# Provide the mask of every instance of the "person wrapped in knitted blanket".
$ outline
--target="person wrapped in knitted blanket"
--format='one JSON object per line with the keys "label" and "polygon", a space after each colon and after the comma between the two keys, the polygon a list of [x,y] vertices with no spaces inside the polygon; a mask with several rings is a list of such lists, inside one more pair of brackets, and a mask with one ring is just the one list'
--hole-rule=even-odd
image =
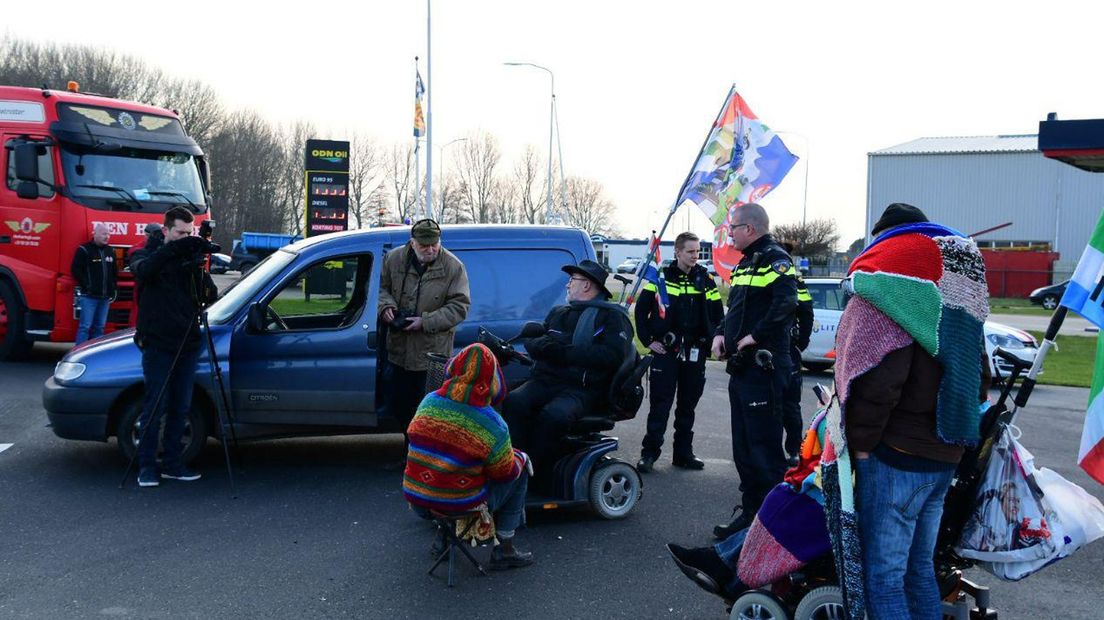
{"label": "person wrapped in knitted blanket", "polygon": [[[507,389],[504,377],[492,351],[477,342],[464,348],[448,362],[445,370],[446,378],[441,387],[425,396],[407,429],[409,445],[402,491],[414,512],[423,518],[432,518],[432,511],[442,513],[491,512],[494,516],[499,544],[493,550],[489,568],[495,570],[527,566],[533,562],[532,553],[520,550],[514,543],[515,532],[525,521],[524,506],[530,468],[528,455],[512,447],[507,425],[493,407],[504,399]],[[433,549],[444,548],[443,533],[439,533]]]}

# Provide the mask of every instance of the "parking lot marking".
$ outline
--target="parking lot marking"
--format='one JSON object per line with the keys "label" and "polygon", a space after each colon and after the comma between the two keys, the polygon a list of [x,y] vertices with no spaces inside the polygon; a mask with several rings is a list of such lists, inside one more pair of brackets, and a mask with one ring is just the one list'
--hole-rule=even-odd
{"label": "parking lot marking", "polygon": [[6,450],[14,445],[15,444],[7,443],[5,444],[0,444],[0,453],[4,452]]}

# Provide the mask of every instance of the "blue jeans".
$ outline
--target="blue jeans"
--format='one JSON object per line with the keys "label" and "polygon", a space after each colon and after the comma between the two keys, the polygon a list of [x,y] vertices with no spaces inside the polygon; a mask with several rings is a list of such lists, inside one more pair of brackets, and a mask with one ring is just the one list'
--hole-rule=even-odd
{"label": "blue jeans", "polygon": [[[528,472],[524,469],[518,478],[512,481],[504,483],[489,482],[487,488],[487,502],[489,509],[494,516],[496,533],[502,538],[511,538],[519,527],[525,523],[525,501],[527,490]],[[430,510],[424,507],[411,504],[411,510],[420,517],[424,519],[433,519]]]}
{"label": "blue jeans", "polygon": [[726,539],[714,545],[714,550],[731,571],[733,576],[729,584],[722,584],[728,592],[732,594],[741,593],[749,588],[738,579],[738,564],[740,553],[749,530],[743,529],[733,534]]}
{"label": "blue jeans", "polygon": [[[138,460],[140,469],[155,467],[160,423],[164,416],[164,448],[163,465],[170,470],[182,466],[183,436],[191,403],[199,349],[184,349],[170,376],[170,370],[176,351],[166,351],[148,346],[143,350],[142,361],[145,389],[143,410],[139,420],[139,433]],[[146,432],[146,427],[152,416],[153,426]],[[164,394],[160,393],[164,385]],[[158,409],[154,413],[155,403]]]}
{"label": "blue jeans", "polygon": [[941,601],[934,567],[933,558],[945,497],[953,476],[953,468],[934,471],[907,471],[890,466],[874,453],[867,458],[854,460],[857,475],[855,493],[864,567],[864,586],[869,620],[910,618],[914,620],[941,620]]}
{"label": "blue jeans", "polygon": [[80,315],[75,344],[80,344],[86,341],[103,335],[108,313],[110,298],[105,298],[86,296],[80,296],[78,300]]}

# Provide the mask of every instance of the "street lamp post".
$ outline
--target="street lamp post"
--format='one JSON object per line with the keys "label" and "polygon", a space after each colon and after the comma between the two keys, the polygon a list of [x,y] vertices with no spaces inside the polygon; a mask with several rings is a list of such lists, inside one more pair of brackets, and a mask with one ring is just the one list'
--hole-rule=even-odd
{"label": "street lamp post", "polygon": [[445,184],[444,171],[445,164],[444,153],[445,148],[457,142],[466,141],[469,139],[465,137],[461,137],[450,141],[439,147],[438,148],[440,155],[439,190],[442,194],[440,204],[440,211],[443,219],[446,214],[446,205],[444,199]]}
{"label": "street lamp post", "polygon": [[546,223],[552,222],[552,186],[553,182],[552,171],[553,143],[553,133],[555,122],[555,104],[554,75],[552,71],[546,67],[537,64],[526,62],[507,62],[503,65],[512,66],[528,66],[543,70],[549,74],[551,82],[550,112],[549,133],[549,141],[547,175],[547,196]]}

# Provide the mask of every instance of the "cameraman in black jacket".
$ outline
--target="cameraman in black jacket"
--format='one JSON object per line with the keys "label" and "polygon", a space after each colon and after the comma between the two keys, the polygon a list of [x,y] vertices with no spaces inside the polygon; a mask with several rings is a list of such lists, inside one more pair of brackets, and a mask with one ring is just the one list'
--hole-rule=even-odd
{"label": "cameraman in black jacket", "polygon": [[[183,432],[191,402],[195,370],[201,342],[198,320],[201,307],[217,298],[217,288],[204,268],[207,254],[218,251],[218,247],[201,237],[192,236],[194,217],[184,207],[174,207],[164,214],[165,242],[154,236],[131,258],[131,269],[142,289],[135,342],[142,351],[145,392],[142,414],[139,419],[139,436],[145,439],[138,446],[139,478],[140,487],[158,486],[160,478],[190,481],[199,479],[200,475],[187,469],[181,460]],[[163,469],[157,472],[158,429],[163,411],[165,418]]]}

